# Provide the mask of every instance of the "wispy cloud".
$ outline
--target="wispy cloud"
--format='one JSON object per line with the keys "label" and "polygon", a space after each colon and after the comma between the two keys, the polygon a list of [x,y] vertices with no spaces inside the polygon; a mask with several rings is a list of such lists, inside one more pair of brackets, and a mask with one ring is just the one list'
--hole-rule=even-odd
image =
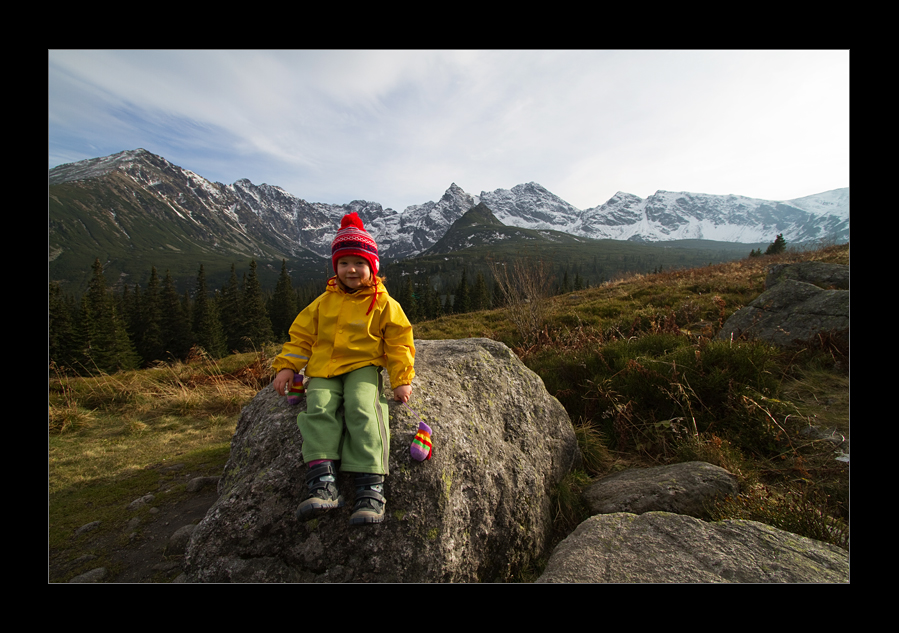
{"label": "wispy cloud", "polygon": [[473,194],[535,180],[581,209],[600,204],[620,189],[645,197],[658,188],[785,199],[848,185],[849,51],[49,51],[49,166],[142,146],[208,178],[228,183],[242,177],[279,186],[306,200],[341,203],[356,199],[375,200],[396,209],[438,198],[452,181]]}

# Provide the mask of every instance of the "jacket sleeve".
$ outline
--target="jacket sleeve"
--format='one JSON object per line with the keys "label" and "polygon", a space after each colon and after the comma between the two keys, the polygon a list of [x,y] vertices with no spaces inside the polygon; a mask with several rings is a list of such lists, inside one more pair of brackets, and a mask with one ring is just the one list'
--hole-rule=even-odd
{"label": "jacket sleeve", "polygon": [[273,361],[273,368],[277,371],[287,368],[297,373],[305,368],[311,356],[313,345],[317,339],[318,331],[318,310],[320,302],[320,297],[300,313],[294,321],[289,330],[290,340],[284,344],[282,351]]}
{"label": "jacket sleeve", "polygon": [[381,326],[387,359],[387,367],[389,374],[392,388],[410,384],[415,376],[414,363],[415,352],[412,327],[401,307],[395,300],[389,298],[381,314]]}

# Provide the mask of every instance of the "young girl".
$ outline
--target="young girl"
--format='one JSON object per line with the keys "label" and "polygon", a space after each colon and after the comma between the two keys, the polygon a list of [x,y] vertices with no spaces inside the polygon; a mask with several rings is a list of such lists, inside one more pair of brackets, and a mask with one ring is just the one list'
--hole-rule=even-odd
{"label": "young girl", "polygon": [[[414,349],[412,327],[399,304],[389,296],[377,274],[379,268],[378,247],[355,212],[344,216],[332,246],[332,262],[336,276],[330,279],[325,292],[299,314],[290,329],[290,339],[272,365],[278,372],[272,384],[282,397],[297,372],[305,368],[307,410],[297,417],[303,440],[303,456],[309,468],[306,475],[308,494],[296,511],[299,519],[310,513],[343,506],[345,501],[337,489],[335,461],[340,460],[340,471],[355,473],[356,497],[350,524],[380,523],[384,518],[383,477],[388,474],[389,430],[387,402],[382,393],[381,367],[387,367],[395,400],[405,402],[409,400],[414,374]],[[343,415],[337,413],[342,403]]]}

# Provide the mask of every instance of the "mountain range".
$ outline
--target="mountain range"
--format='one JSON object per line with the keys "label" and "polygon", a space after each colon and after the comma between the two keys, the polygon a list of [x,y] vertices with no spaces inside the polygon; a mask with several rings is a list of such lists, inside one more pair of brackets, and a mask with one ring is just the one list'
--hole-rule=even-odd
{"label": "mountain range", "polygon": [[54,167],[49,172],[49,257],[52,265],[73,265],[91,254],[84,268],[96,257],[111,259],[122,257],[151,262],[155,253],[191,258],[195,265],[198,252],[204,257],[290,259],[321,267],[321,258],[329,258],[331,241],[343,215],[356,211],[378,243],[382,261],[397,261],[435,249],[465,249],[465,244],[439,244],[454,223],[475,207],[483,209],[471,218],[482,218],[494,233],[479,231],[479,242],[510,239],[511,228],[576,238],[626,240],[648,242],[694,239],[747,243],[768,243],[779,233],[791,244],[820,240],[844,242],[849,240],[849,188],[844,188],[786,201],[769,201],[742,196],[660,191],[645,199],[621,191],[601,205],[581,211],[534,182],[472,196],[453,182],[439,200],[413,205],[399,213],[376,202],[358,200],[339,205],[305,201],[279,187],[241,179],[230,185],[212,182],[141,148]]}

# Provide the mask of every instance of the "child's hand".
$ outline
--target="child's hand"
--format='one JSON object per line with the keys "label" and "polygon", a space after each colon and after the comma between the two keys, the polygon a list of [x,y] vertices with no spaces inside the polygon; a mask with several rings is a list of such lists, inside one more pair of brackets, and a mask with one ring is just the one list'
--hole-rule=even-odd
{"label": "child's hand", "polygon": [[285,396],[285,389],[288,385],[293,383],[294,373],[291,369],[281,369],[273,380],[273,386],[280,396]]}
{"label": "child's hand", "polygon": [[408,401],[411,395],[412,390],[411,385],[402,385],[397,387],[393,390],[394,394],[395,400],[404,403]]}

